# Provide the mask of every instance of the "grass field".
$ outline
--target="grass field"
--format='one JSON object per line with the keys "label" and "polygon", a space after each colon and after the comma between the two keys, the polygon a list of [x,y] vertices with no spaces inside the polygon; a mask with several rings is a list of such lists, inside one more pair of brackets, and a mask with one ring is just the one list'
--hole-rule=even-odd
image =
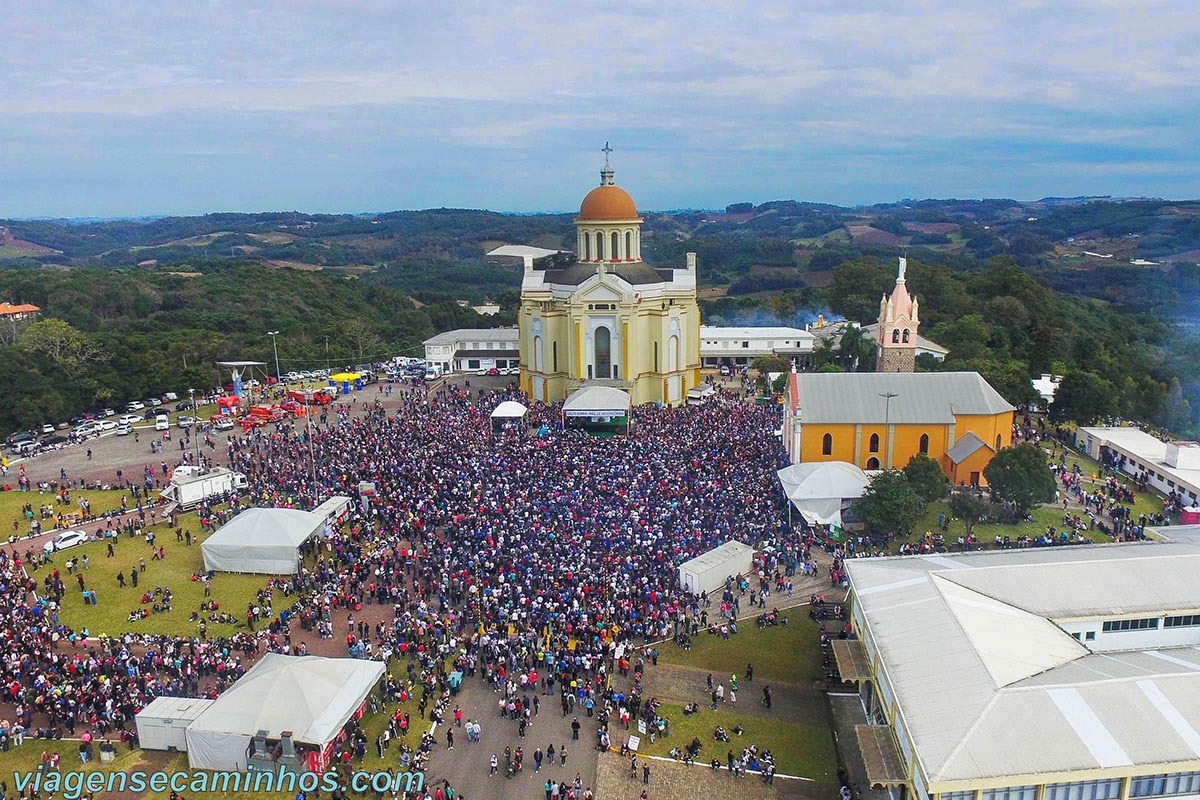
{"label": "grass field", "polygon": [[[58,512],[75,513],[79,511],[79,499],[86,499],[90,502],[92,513],[98,516],[106,511],[119,508],[122,495],[132,504],[133,497],[127,492],[116,490],[75,490],[71,491],[71,503],[69,507],[55,505],[55,497],[54,493],[24,492],[20,491],[0,492],[0,533],[4,538],[13,533],[23,536],[30,530],[28,522],[22,520],[22,509],[25,504],[31,504],[36,518],[41,505],[46,504]],[[54,519],[42,520],[42,531],[48,531],[53,527]],[[10,470],[10,478],[14,487],[17,481]]]}
{"label": "grass field", "polygon": [[660,662],[700,668],[725,677],[732,673],[744,678],[746,663],[754,663],[754,681],[808,686],[823,678],[822,658],[816,624],[809,617],[805,606],[785,612],[790,624],[759,629],[752,618],[739,623],[739,633],[726,641],[722,637],[702,633],[694,638],[691,650],[684,650],[669,642],[660,645]]}
{"label": "grass field", "polygon": [[[198,624],[187,620],[204,599],[202,582],[191,580],[191,575],[203,573],[198,521],[194,513],[179,517],[177,525],[193,532],[193,543],[190,547],[178,540],[165,522],[150,526],[156,535],[155,547],[161,545],[166,553],[163,561],[151,560],[152,553],[143,536],[118,538],[114,558],[107,558],[106,542],[91,542],[57,554],[54,563],[62,574],[66,588],[59,619],[77,631],[87,628],[92,635],[132,632],[192,636],[198,635]],[[217,573],[212,581],[212,598],[221,604],[221,609],[243,620],[246,607],[266,582],[266,576]],[[155,614],[131,623],[127,617],[132,610],[145,607],[140,601],[141,594],[157,586],[169,587],[173,592],[172,611]],[[82,570],[87,588],[96,590],[98,603],[94,606],[84,604],[75,577],[66,574],[65,561],[73,557],[81,558],[86,554],[90,560],[88,570]],[[129,577],[141,558],[146,559],[146,570],[139,575],[139,587],[132,588]],[[210,636],[234,632],[233,626],[207,622]],[[41,580],[49,568],[44,567],[32,573],[35,579]],[[276,613],[283,608],[284,597],[276,594]],[[120,589],[116,578],[123,571],[127,585]]]}
{"label": "grass field", "polygon": [[[751,745],[770,750],[774,756],[777,770],[782,773],[811,778],[819,782],[828,782],[834,779],[837,763],[831,729],[827,726],[811,726],[770,717],[738,713],[734,707],[724,706],[714,712],[705,707],[697,714],[684,716],[682,706],[664,703],[659,706],[659,715],[671,719],[670,736],[650,742],[648,736],[643,736],[639,752],[650,755],[668,756],[674,746],[682,749],[696,737],[703,745],[696,762],[705,764],[715,757],[725,766],[727,752],[731,750],[739,757],[743,749]],[[730,738],[730,743],[715,741],[712,734],[718,725],[724,727]],[[734,736],[731,732],[738,723],[745,729],[742,736]],[[753,695],[748,695],[747,701],[758,702]]]}

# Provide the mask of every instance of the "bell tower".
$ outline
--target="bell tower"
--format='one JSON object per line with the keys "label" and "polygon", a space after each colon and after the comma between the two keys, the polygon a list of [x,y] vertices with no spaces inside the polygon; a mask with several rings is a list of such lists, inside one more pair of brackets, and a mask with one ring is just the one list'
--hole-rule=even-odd
{"label": "bell tower", "polygon": [[913,372],[915,368],[916,341],[919,325],[919,307],[917,299],[909,294],[906,284],[907,258],[900,257],[896,282],[890,296],[885,294],[881,299],[877,339],[877,372]]}

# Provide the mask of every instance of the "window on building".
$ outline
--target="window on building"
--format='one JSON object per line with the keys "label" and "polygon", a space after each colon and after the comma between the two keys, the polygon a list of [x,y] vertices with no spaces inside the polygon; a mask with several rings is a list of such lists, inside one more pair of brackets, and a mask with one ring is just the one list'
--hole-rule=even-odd
{"label": "window on building", "polygon": [[1105,632],[1117,632],[1158,629],[1159,625],[1159,618],[1140,618],[1134,619],[1112,620],[1103,622],[1102,629]]}
{"label": "window on building", "polygon": [[552,368],[554,372],[558,372],[558,362],[557,345],[557,341],[552,342]]}
{"label": "window on building", "polygon": [[469,359],[467,362],[467,368],[471,370],[475,370],[479,369],[480,363],[478,359]]}
{"label": "window on building", "polygon": [[975,800],[975,790],[970,790],[966,791],[941,793],[939,796],[939,800]]}
{"label": "window on building", "polygon": [[1166,617],[1164,621],[1164,628],[1185,627],[1200,626],[1200,615],[1182,615]]}
{"label": "window on building", "polygon": [[894,329],[892,333],[892,343],[900,343],[900,333],[899,329]]}
{"label": "window on building", "polygon": [[878,434],[872,434],[869,441],[869,452],[874,453],[879,453],[880,438]]}
{"label": "window on building", "polygon": [[880,469],[880,460],[876,457],[872,457],[867,460],[866,464],[865,469],[870,470],[876,470]]}
{"label": "window on building", "polygon": [[748,349],[750,345],[750,341],[743,341],[741,346]]}
{"label": "window on building", "polygon": [[603,260],[603,234],[598,232],[596,235],[596,260]]}
{"label": "window on building", "polygon": [[928,434],[922,434],[919,441],[919,451],[921,454],[928,455],[929,449],[929,438]]}
{"label": "window on building", "polygon": [[1133,798],[1169,796],[1200,793],[1200,772],[1185,772],[1179,773],[1137,777],[1131,779],[1129,796]]}
{"label": "window on building", "polygon": [[910,339],[910,330],[904,329],[902,336],[902,341],[905,343],[909,343]]}
{"label": "window on building", "polygon": [[982,790],[980,800],[1035,800],[1037,792],[1037,786],[1026,786],[1008,787]]}
{"label": "window on building", "polygon": [[832,436],[829,432],[823,435],[822,444],[822,454],[827,456],[832,454]]}
{"label": "window on building", "polygon": [[1106,779],[1100,780],[1050,784],[1045,785],[1044,800],[1116,800],[1121,797],[1121,779]]}
{"label": "window on building", "polygon": [[1087,631],[1085,635],[1085,641],[1094,641],[1096,637],[1096,631]]}
{"label": "window on building", "polygon": [[627,231],[626,234],[625,241],[626,257],[632,259],[634,256],[634,252],[632,236],[632,232]]}
{"label": "window on building", "polygon": [[654,344],[654,372],[658,373],[659,369],[659,347],[657,341]]}
{"label": "window on building", "polygon": [[996,441],[995,450],[998,452],[1002,447],[1002,435],[998,433],[996,437]]}
{"label": "window on building", "polygon": [[610,258],[616,261],[619,257],[619,235],[616,231],[611,234],[611,247]]}

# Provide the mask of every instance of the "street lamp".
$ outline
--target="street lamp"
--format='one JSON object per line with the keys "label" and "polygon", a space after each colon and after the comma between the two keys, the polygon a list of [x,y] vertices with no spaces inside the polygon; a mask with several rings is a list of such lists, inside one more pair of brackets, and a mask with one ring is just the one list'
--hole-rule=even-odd
{"label": "street lamp", "polygon": [[266,335],[270,336],[272,339],[273,350],[276,368],[276,374],[277,384],[281,383],[281,375],[278,356],[276,338],[280,331],[277,330],[273,331],[268,331]]}
{"label": "street lamp", "polygon": [[885,462],[884,466],[886,470],[891,468],[891,447],[890,424],[890,400],[898,396],[897,393],[887,392],[877,395],[885,399],[885,444],[884,448]]}

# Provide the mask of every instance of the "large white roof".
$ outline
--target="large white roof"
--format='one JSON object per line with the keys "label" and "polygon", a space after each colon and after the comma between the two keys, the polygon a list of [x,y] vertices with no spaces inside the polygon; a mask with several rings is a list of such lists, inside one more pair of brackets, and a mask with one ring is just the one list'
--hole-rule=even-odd
{"label": "large white roof", "polygon": [[1155,766],[1200,760],[1200,647],[1093,652],[1059,626],[1074,618],[1187,612],[1200,606],[1200,542],[1191,541],[997,551],[978,553],[847,561],[857,618],[863,626],[868,652],[876,654],[927,779],[932,783],[1010,778],[1018,783],[1037,783],[1036,775],[1135,765]]}

